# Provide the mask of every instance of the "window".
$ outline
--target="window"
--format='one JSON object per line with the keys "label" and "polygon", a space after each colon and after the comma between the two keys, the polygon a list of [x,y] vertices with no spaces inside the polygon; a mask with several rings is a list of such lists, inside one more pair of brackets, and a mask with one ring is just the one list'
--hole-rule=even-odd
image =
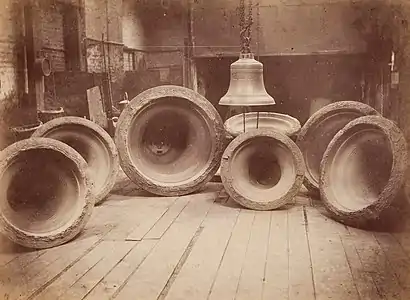
{"label": "window", "polygon": [[134,51],[124,50],[124,71],[133,71],[136,69],[135,62],[135,56],[133,52]]}

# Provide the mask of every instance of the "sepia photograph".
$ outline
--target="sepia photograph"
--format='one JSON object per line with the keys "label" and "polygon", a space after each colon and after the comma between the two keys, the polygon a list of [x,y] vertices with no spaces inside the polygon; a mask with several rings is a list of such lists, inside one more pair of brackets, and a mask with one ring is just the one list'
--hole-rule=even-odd
{"label": "sepia photograph", "polygon": [[396,300],[410,300],[410,0],[0,0],[0,300]]}

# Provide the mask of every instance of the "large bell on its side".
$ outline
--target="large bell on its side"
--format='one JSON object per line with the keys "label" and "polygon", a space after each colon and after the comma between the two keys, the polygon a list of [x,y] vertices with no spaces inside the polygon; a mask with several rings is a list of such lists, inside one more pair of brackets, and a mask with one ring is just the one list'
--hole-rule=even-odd
{"label": "large bell on its side", "polygon": [[275,104],[274,99],[267,92],[264,85],[263,74],[263,64],[254,59],[254,55],[250,53],[245,54],[241,53],[239,59],[235,62],[231,64],[231,70],[230,85],[228,91],[220,100],[219,105],[234,106],[262,106]]}

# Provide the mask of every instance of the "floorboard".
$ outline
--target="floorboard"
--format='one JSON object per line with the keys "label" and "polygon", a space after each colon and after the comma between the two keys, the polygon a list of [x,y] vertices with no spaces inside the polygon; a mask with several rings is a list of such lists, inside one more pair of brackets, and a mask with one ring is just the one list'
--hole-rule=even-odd
{"label": "floorboard", "polygon": [[236,299],[240,300],[253,299],[261,299],[265,272],[266,258],[268,251],[268,243],[270,230],[271,212],[256,212],[254,221],[251,230],[250,237],[243,265],[238,287],[236,294]]}
{"label": "floorboard", "polygon": [[181,197],[158,197],[138,190],[135,185],[124,182],[103,202],[95,207],[92,217],[84,230],[76,239],[62,246],[38,251],[25,249],[12,243],[0,234],[0,299],[71,300],[129,299],[160,300],[193,299],[213,300],[256,299],[300,300],[330,299],[334,300],[357,299],[364,300],[395,299],[410,300],[410,219],[403,216],[394,229],[363,230],[346,226],[331,219],[320,201],[313,200],[305,192],[282,209],[269,212],[246,210],[227,195],[218,184],[207,186],[198,193]]}
{"label": "floorboard", "polygon": [[212,208],[203,224],[203,229],[189,256],[179,272],[168,292],[166,289],[159,299],[176,300],[191,299],[206,300],[209,294],[219,265],[224,255],[225,250],[232,233],[232,229],[237,221],[239,210],[215,204]]}
{"label": "floorboard", "polygon": [[232,231],[232,234],[229,241],[222,261],[218,269],[209,297],[210,300],[227,299],[225,300],[235,299],[237,289],[246,254],[247,249],[250,237],[251,230],[255,217],[255,212],[250,210],[241,209],[236,223]]}
{"label": "floorboard", "polygon": [[305,219],[304,210],[301,206],[291,207],[288,211],[289,229],[288,231],[289,247],[289,299],[294,300],[298,299],[305,300],[310,300],[315,299],[315,292],[310,253],[309,254],[308,238],[306,232],[306,228],[307,224]]}
{"label": "floorboard", "polygon": [[309,246],[312,260],[313,274],[315,285],[316,299],[333,299],[337,298],[344,299],[359,300],[360,296],[354,282],[346,254],[340,237],[345,233],[344,227],[336,227],[332,226],[333,221],[326,218],[315,210],[304,208],[307,214]]}
{"label": "floorboard", "polygon": [[193,238],[207,214],[215,198],[211,196],[209,197],[197,198],[188,205],[167,231],[159,242],[141,265],[129,279],[116,296],[117,299],[154,299],[158,298],[190,242]]}
{"label": "floorboard", "polygon": [[111,299],[118,291],[121,286],[123,286],[126,281],[141,264],[146,258],[158,241],[154,240],[144,240],[137,243],[129,253],[106,275],[90,292],[84,299],[88,300],[92,300]]}
{"label": "floorboard", "polygon": [[280,299],[287,300],[289,297],[289,256],[288,225],[288,214],[287,210],[278,210],[271,212],[270,232],[269,236],[267,257],[266,258],[266,265],[264,278],[262,299],[266,300],[271,299]]}
{"label": "floorboard", "polygon": [[391,266],[384,252],[376,240],[372,232],[362,230],[350,227],[349,230],[353,237],[353,241],[365,271],[366,272],[370,273],[377,288],[382,298],[389,299],[401,299],[403,291],[399,284],[398,279]]}

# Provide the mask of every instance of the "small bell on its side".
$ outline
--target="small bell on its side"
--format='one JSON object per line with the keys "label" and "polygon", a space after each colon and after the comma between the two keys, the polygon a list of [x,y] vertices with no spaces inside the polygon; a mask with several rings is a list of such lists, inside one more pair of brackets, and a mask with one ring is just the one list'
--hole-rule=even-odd
{"label": "small bell on its side", "polygon": [[264,85],[263,74],[263,64],[254,59],[253,53],[241,53],[239,59],[235,62],[231,64],[231,70],[230,85],[228,91],[221,99],[218,105],[233,106],[262,106],[275,104],[274,99],[267,92]]}

